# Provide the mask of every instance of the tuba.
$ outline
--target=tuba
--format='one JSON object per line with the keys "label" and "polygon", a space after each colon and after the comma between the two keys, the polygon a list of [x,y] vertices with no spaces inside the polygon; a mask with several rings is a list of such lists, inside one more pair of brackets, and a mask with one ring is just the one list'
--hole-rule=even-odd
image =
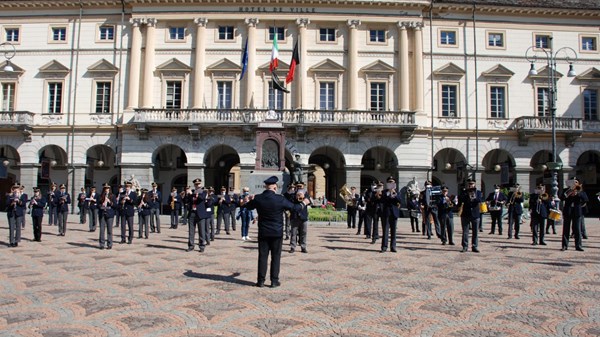
{"label": "tuba", "polygon": [[353,196],[350,190],[348,189],[347,184],[345,184],[341,187],[343,188],[340,188],[339,193],[340,196],[349,207],[355,207],[355,201],[353,200]]}

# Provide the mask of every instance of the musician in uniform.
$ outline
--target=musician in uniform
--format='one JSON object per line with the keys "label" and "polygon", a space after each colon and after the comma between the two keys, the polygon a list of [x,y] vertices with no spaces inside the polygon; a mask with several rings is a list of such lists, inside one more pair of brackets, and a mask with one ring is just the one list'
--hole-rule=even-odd
{"label": "musician in uniform", "polygon": [[239,206],[239,194],[235,193],[234,191],[234,187],[230,185],[229,189],[228,194],[231,200],[232,200],[229,209],[229,214],[228,214],[230,218],[231,227],[233,231],[236,231],[236,211]]}
{"label": "musician in uniform", "polygon": [[87,212],[86,205],[86,199],[87,195],[84,187],[81,187],[80,192],[78,196],[78,201],[77,206],[79,210],[78,213],[80,217],[80,221],[79,219],[80,224],[85,224],[86,222],[86,216]]}
{"label": "musician in uniform", "polygon": [[431,194],[433,186],[431,181],[425,181],[425,189],[420,194],[420,203],[422,211],[423,217],[423,235],[427,234],[427,239],[431,239],[432,233],[432,221],[435,227],[436,235],[439,239],[441,236],[440,229],[440,225],[438,217],[438,206],[435,201],[431,200],[432,196]]}
{"label": "musician in uniform", "polygon": [[256,287],[263,287],[266,278],[268,257],[271,253],[271,268],[270,273],[271,287],[276,287],[280,286],[279,275],[281,254],[283,239],[283,214],[284,210],[290,210],[300,211],[306,207],[310,201],[307,197],[300,203],[294,204],[281,195],[276,194],[278,178],[273,175],[264,181],[265,187],[265,191],[261,194],[255,196],[251,195],[246,206],[249,210],[257,209],[258,215],[258,246],[259,250],[258,259],[258,273]]}
{"label": "musician in uniform", "polygon": [[204,207],[204,189],[202,186],[202,180],[198,178],[193,180],[194,190],[190,190],[190,194],[187,195],[188,215],[188,247],[186,251],[194,251],[196,228],[198,232],[198,239],[200,250],[200,252],[203,252],[207,243],[205,240],[205,225],[201,222],[197,212],[198,208]]}
{"label": "musician in uniform", "polygon": [[542,184],[538,184],[535,189],[534,193],[530,194],[529,204],[529,208],[531,219],[532,240],[532,245],[538,245],[538,241],[540,245],[546,245],[544,238],[545,229],[544,229],[546,220],[552,207],[554,202],[545,191],[545,186]]}
{"label": "musician in uniform", "polygon": [[350,189],[350,193],[346,197],[347,199],[345,200],[346,204],[347,214],[347,224],[348,228],[356,228],[356,217],[358,209],[357,208],[357,201],[360,196],[356,192],[356,187],[352,186]]}
{"label": "musician in uniform", "polygon": [[182,202],[182,206],[183,212],[180,218],[181,223],[184,225],[188,225],[189,212],[190,206],[189,202],[191,200],[189,196],[192,194],[192,190],[190,186],[186,186],[185,191],[182,191],[180,195]]}
{"label": "musician in uniform", "polygon": [[459,213],[461,218],[461,225],[463,233],[462,236],[462,248],[461,252],[467,252],[469,240],[469,231],[472,230],[472,239],[471,244],[472,248],[472,252],[479,253],[478,244],[478,223],[480,220],[480,204],[483,200],[481,193],[476,187],[476,183],[475,180],[467,180],[467,187],[459,197],[458,200]]}
{"label": "musician in uniform", "polygon": [[171,193],[169,197],[170,217],[171,226],[169,227],[172,229],[177,229],[179,221],[179,213],[182,205],[182,201],[176,187],[172,187],[172,189]]}
{"label": "musician in uniform", "polygon": [[47,194],[47,203],[48,207],[49,221],[48,225],[52,225],[56,226],[58,222],[57,215],[57,207],[58,203],[56,199],[57,188],[57,184],[53,182],[52,182],[50,186],[50,189]]}
{"label": "musician in uniform", "polygon": [[371,244],[375,244],[379,238],[379,234],[378,225],[380,222],[383,226],[384,217],[383,208],[383,182],[378,182],[371,196],[371,202],[373,205],[374,212],[373,213],[373,219],[371,229],[372,230],[371,237]]}
{"label": "musician in uniform", "polygon": [[207,193],[204,205],[206,210],[206,215],[201,217],[201,222],[204,222],[205,226],[205,238],[209,246],[210,241],[214,241],[215,231],[215,211],[214,209],[217,203],[217,198],[215,195],[215,190],[211,185],[207,189]]}
{"label": "musician in uniform", "polygon": [[409,216],[411,224],[411,228],[412,232],[420,232],[419,216],[421,213],[419,199],[419,192],[415,191],[410,192],[410,196],[407,201],[407,208],[409,212]]}
{"label": "musician in uniform", "polygon": [[107,249],[112,249],[113,241],[113,223],[115,214],[115,210],[118,204],[112,192],[109,184],[105,183],[98,203],[97,204],[98,208],[99,224],[100,231],[99,238],[99,249],[105,249],[105,242]]}
{"label": "musician in uniform", "polygon": [[23,210],[21,207],[22,199],[21,201],[20,185],[16,184],[11,187],[11,192],[6,199],[6,210],[8,219],[9,227],[9,243],[10,247],[17,247],[20,241],[21,237],[21,223],[20,218],[24,216]]}
{"label": "musician in uniform", "polygon": [[520,190],[520,184],[515,184],[510,190],[508,197],[508,226],[509,224],[508,233],[508,239],[512,239],[513,235],[513,228],[514,230],[514,235],[515,239],[520,239],[519,234],[521,221],[523,210],[522,204],[524,200],[523,194]]}
{"label": "musician in uniform", "polygon": [[382,193],[383,215],[382,227],[383,235],[381,248],[380,252],[382,253],[386,251],[388,247],[388,240],[389,242],[389,247],[391,252],[396,252],[397,221],[400,215],[400,206],[401,200],[400,195],[397,191],[397,185],[394,177],[390,176],[386,182],[386,188]]}
{"label": "musician in uniform", "polygon": [[57,201],[57,212],[59,235],[61,236],[65,236],[67,228],[67,221],[69,209],[69,204],[71,204],[71,198],[68,192],[66,192],[66,184],[61,184],[59,188],[59,192],[56,193],[55,197]]}
{"label": "musician in uniform", "polygon": [[498,226],[498,232],[501,236],[503,227],[502,224],[502,219],[503,207],[507,200],[506,195],[500,191],[500,185],[495,184],[493,192],[489,194],[486,200],[491,219],[491,229],[489,234],[495,234],[496,223]]}
{"label": "musician in uniform", "polygon": [[[291,227],[290,253],[294,253],[297,244],[300,245],[302,253],[307,253],[307,244],[306,244],[308,225],[308,207],[304,207],[300,210],[290,210],[291,216],[290,215]],[[304,203],[304,199],[308,199],[309,203],[304,205],[310,205],[311,203],[310,199],[304,187],[303,183],[299,182],[296,185],[296,194],[293,203],[296,204]]]}
{"label": "musician in uniform", "polygon": [[148,191],[150,210],[150,226],[151,232],[161,233],[160,224],[160,210],[162,199],[161,192],[157,190],[157,183],[153,181],[151,185],[153,190]]}
{"label": "musician in uniform", "polygon": [[451,195],[448,195],[448,187],[443,186],[441,190],[442,193],[440,198],[437,200],[438,206],[438,217],[439,217],[442,245],[446,245],[446,241],[450,245],[454,245],[453,238],[454,227],[453,218],[453,209],[457,201],[455,197]]}
{"label": "musician in uniform", "polygon": [[216,235],[220,234],[221,225],[224,221],[224,227],[227,235],[230,235],[230,209],[232,201],[231,197],[227,193],[227,189],[223,186],[220,190],[220,194],[216,196],[217,202],[216,204],[217,208],[217,216]]}
{"label": "musician in uniform", "polygon": [[132,186],[132,182],[128,181],[125,184],[125,189],[122,194],[119,195],[119,212],[121,216],[121,239],[120,244],[124,244],[126,241],[126,225],[128,233],[127,237],[127,243],[131,244],[133,239],[134,227],[133,218],[135,213],[134,208],[136,204],[138,198],[136,192],[133,191]]}
{"label": "musician in uniform", "polygon": [[577,251],[583,251],[582,243],[581,224],[581,219],[583,216],[583,209],[589,200],[587,194],[582,189],[581,184],[578,178],[573,178],[566,182],[568,187],[562,198],[563,202],[563,208],[562,212],[564,219],[563,223],[562,242],[562,251],[568,250],[569,237],[572,227],[573,229],[575,245]]}
{"label": "musician in uniform", "polygon": [[[285,219],[284,224],[284,240],[288,240],[291,233],[290,226],[290,221],[291,213],[288,211],[284,211],[284,215]],[[288,185],[287,191],[283,193],[284,197],[291,202],[293,202],[295,198],[296,190],[296,186],[292,183]]]}
{"label": "musician in uniform", "polygon": [[21,207],[23,212],[23,216],[20,220],[20,224],[22,229],[26,228],[25,227],[26,221],[25,222],[26,217],[25,215],[27,206],[28,196],[25,192],[25,187],[24,185],[20,185],[21,199],[25,201],[20,207]]}
{"label": "musician in uniform", "polygon": [[92,186],[89,193],[86,198],[87,206],[89,214],[89,231],[93,233],[96,229],[98,220],[98,211],[97,202],[99,197],[96,191],[96,187]]}
{"label": "musician in uniform", "polygon": [[46,199],[42,195],[40,190],[37,186],[33,188],[34,194],[29,205],[31,209],[31,214],[33,227],[33,231],[34,237],[33,241],[41,242],[42,230],[42,222],[44,213],[44,209],[46,205]]}
{"label": "musician in uniform", "polygon": [[122,210],[119,203],[119,198],[124,192],[124,188],[122,184],[118,185],[118,193],[116,196],[117,202],[118,204],[115,210],[115,219],[116,219],[114,227],[120,227],[121,217],[121,212]]}
{"label": "musician in uniform", "polygon": [[141,191],[141,195],[138,199],[139,203],[137,207],[139,216],[138,238],[142,238],[143,235],[145,239],[148,239],[149,235],[150,220],[151,214],[151,207],[152,200],[149,191],[144,188]]}
{"label": "musician in uniform", "polygon": [[367,234],[366,217],[366,195],[368,191],[366,188],[360,195],[358,199],[357,200],[357,204],[356,204],[358,211],[358,222],[356,235],[360,235],[361,233],[361,228],[363,228],[363,223],[364,225],[364,232],[365,236]]}

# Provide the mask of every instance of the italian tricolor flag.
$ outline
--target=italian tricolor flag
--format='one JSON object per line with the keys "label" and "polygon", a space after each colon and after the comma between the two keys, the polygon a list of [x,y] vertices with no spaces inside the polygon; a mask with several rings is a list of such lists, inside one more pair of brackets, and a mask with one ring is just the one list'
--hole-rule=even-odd
{"label": "italian tricolor flag", "polygon": [[271,58],[270,62],[270,66],[269,68],[272,73],[278,66],[278,60],[279,52],[277,40],[277,30],[276,32],[275,30],[274,35]]}

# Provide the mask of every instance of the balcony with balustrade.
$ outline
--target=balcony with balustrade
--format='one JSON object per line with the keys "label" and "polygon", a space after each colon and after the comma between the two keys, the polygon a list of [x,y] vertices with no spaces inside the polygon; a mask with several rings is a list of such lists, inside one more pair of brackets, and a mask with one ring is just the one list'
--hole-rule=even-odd
{"label": "balcony with balustrade", "polygon": [[25,111],[0,111],[0,128],[7,129],[11,129],[19,131],[23,134],[24,138],[27,142],[31,141],[32,128],[33,124],[34,114],[33,112]]}
{"label": "balcony with balustrade", "polygon": [[[519,146],[527,146],[529,139],[535,135],[546,134],[551,134],[552,130],[552,117],[535,117],[528,116],[524,117],[519,117],[515,119],[514,129],[519,133]],[[568,147],[572,147],[576,140],[580,138],[584,131],[584,124],[583,119],[579,118],[565,117],[555,117],[555,126],[557,136],[563,135],[565,138],[565,145]]]}

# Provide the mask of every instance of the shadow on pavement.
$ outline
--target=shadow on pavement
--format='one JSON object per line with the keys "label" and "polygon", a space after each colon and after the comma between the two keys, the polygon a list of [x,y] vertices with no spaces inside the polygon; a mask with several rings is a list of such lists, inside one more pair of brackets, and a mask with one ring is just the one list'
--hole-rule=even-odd
{"label": "shadow on pavement", "polygon": [[94,245],[89,244],[85,243],[73,242],[68,242],[66,243],[73,246],[82,247],[98,249],[98,244]]}
{"label": "shadow on pavement", "polygon": [[189,270],[183,273],[183,274],[188,277],[218,281],[226,282],[236,284],[252,286],[256,283],[253,282],[239,279],[235,278],[241,275],[239,272],[234,273],[229,276],[226,276],[214,274],[209,274],[199,273]]}
{"label": "shadow on pavement", "polygon": [[[150,244],[146,244],[147,247],[163,249],[166,249],[186,251],[186,248],[175,247],[162,245]],[[185,246],[187,246],[186,244]]]}

